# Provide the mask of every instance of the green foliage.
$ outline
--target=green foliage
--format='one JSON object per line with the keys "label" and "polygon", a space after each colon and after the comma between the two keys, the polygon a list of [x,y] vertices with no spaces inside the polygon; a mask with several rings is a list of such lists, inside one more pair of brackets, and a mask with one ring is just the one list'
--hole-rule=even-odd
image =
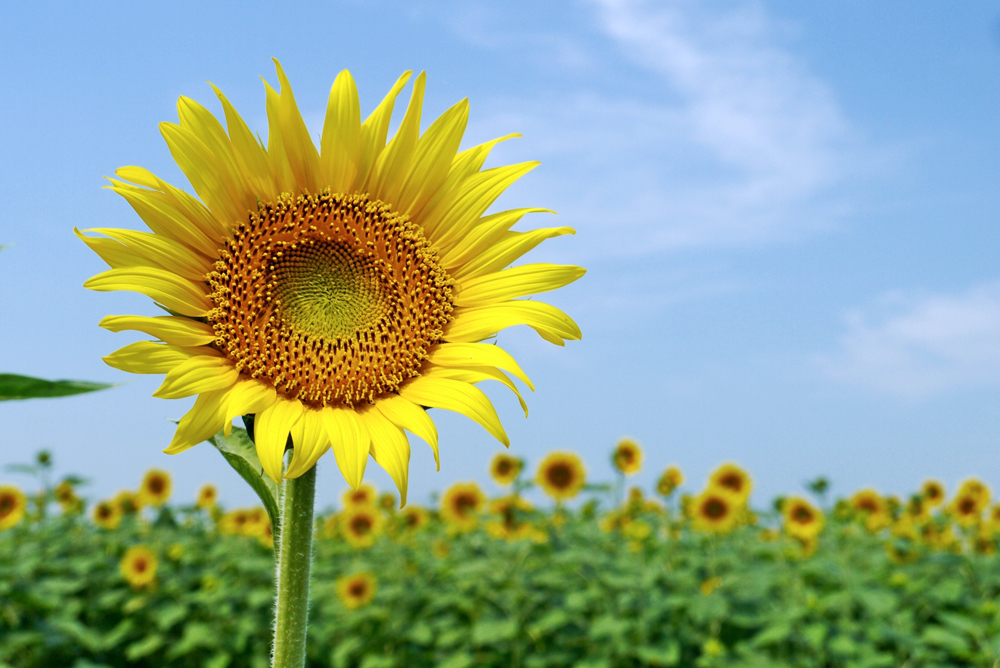
{"label": "green foliage", "polygon": [[[317,535],[307,665],[342,668],[381,668],[498,666],[503,668],[685,666],[765,667],[992,666],[1000,656],[1000,557],[919,549],[919,558],[901,565],[890,560],[883,538],[868,535],[849,522],[831,521],[814,555],[805,559],[798,544],[785,538],[762,541],[759,529],[745,526],[724,537],[682,531],[669,539],[654,534],[640,544],[601,530],[594,518],[568,512],[561,523],[540,512],[532,517],[549,537],[545,542],[497,540],[482,530],[453,537],[436,521],[423,531],[382,536],[372,548],[357,551],[341,540]],[[251,538],[219,535],[209,515],[190,508],[172,509],[176,523],[155,523],[131,515],[114,531],[97,530],[84,516],[57,515],[26,522],[0,534],[0,667],[37,668],[53,666],[266,668],[272,619],[273,553]],[[119,561],[128,546],[148,545],[159,558],[154,587],[132,590],[119,571]],[[351,611],[337,598],[337,579],[363,570],[377,576],[377,591],[372,604]]]}
{"label": "green foliage", "polygon": [[247,431],[233,426],[231,435],[227,437],[222,430],[208,441],[217,448],[231,466],[250,486],[260,499],[270,519],[275,538],[278,538],[280,531],[280,517],[277,504],[279,494],[277,484],[263,472],[263,468],[257,455],[256,448]]}
{"label": "green foliage", "polygon": [[52,381],[13,374],[0,373],[0,401],[39,398],[52,398],[68,396],[91,392],[108,388],[113,386],[108,384],[69,380],[62,380]]}

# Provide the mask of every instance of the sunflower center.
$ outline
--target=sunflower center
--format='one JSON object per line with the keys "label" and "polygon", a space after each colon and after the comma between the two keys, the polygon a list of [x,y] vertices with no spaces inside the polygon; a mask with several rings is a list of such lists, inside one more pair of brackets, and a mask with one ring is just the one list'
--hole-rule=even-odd
{"label": "sunflower center", "polygon": [[363,516],[357,517],[352,521],[352,529],[355,534],[361,535],[369,533],[372,527],[371,521],[366,517]]}
{"label": "sunflower center", "polygon": [[134,570],[140,574],[146,571],[148,565],[145,559],[140,558],[135,560],[134,565]]}
{"label": "sunflower center", "polygon": [[365,595],[367,588],[366,583],[362,582],[353,582],[350,587],[350,595],[357,598],[361,598]]}
{"label": "sunflower center", "polygon": [[207,316],[217,335],[216,344],[242,374],[271,383],[280,393],[315,407],[373,402],[380,395],[396,391],[403,382],[417,375],[432,346],[440,341],[453,308],[451,282],[420,228],[382,202],[363,195],[324,194],[280,197],[276,202],[262,203],[257,212],[235,228],[208,280],[216,308]]}
{"label": "sunflower center", "polygon": [[708,500],[705,504],[703,508],[705,516],[710,519],[720,519],[726,516],[728,510],[727,506],[722,500],[712,498]]}
{"label": "sunflower center", "polygon": [[795,509],[793,516],[795,520],[802,524],[809,523],[812,519],[812,513],[806,508],[800,506]]}
{"label": "sunflower center", "polygon": [[16,503],[14,499],[11,495],[2,495],[0,498],[0,517],[4,517],[13,512],[16,506]]}
{"label": "sunflower center", "polygon": [[565,465],[555,465],[549,470],[548,475],[549,480],[552,485],[559,489],[565,488],[569,486],[573,479],[573,474],[570,468]]}

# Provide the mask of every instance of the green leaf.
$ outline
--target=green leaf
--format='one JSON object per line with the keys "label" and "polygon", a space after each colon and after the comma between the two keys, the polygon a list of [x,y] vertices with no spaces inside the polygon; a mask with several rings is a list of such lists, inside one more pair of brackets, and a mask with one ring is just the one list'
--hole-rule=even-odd
{"label": "green leaf", "polygon": [[236,472],[250,485],[262,502],[271,520],[272,532],[277,546],[280,529],[280,518],[277,504],[278,492],[278,485],[265,474],[256,452],[256,448],[245,429],[233,426],[231,435],[227,437],[222,430],[209,440],[220,452]]}
{"label": "green leaf", "polygon": [[513,620],[480,620],[472,627],[472,640],[475,645],[489,645],[512,639],[517,635],[517,623]]}
{"label": "green leaf", "polygon": [[126,658],[130,661],[135,661],[151,654],[161,648],[164,644],[164,640],[162,636],[158,634],[153,634],[137,642],[132,644],[126,649],[125,654]]}
{"label": "green leaf", "polygon": [[368,655],[363,660],[360,668],[393,668],[396,664],[394,657],[381,655]]}
{"label": "green leaf", "polygon": [[442,662],[438,664],[438,668],[468,668],[474,664],[474,660],[472,656],[466,652],[460,652],[451,656]]}
{"label": "green leaf", "polygon": [[636,655],[646,664],[654,666],[673,666],[679,663],[681,654],[679,642],[675,641],[669,641],[665,647],[640,646],[636,650]]}
{"label": "green leaf", "polygon": [[0,374],[0,401],[9,400],[19,400],[37,398],[51,398],[75,395],[104,389],[114,386],[111,384],[66,380],[51,381],[13,374]]}
{"label": "green leaf", "polygon": [[962,656],[968,652],[968,643],[964,637],[939,626],[928,626],[923,632],[921,639],[926,644],[942,648],[955,655]]}

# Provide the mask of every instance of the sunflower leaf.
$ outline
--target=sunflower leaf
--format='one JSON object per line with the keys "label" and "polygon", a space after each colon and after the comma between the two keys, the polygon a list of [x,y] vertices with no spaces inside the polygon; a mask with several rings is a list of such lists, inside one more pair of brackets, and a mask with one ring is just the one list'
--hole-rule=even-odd
{"label": "sunflower leaf", "polygon": [[95,391],[112,387],[112,384],[97,383],[81,381],[65,380],[52,381],[13,374],[0,374],[0,401],[9,400],[19,400],[37,398],[50,398],[68,396]]}
{"label": "sunflower leaf", "polygon": [[220,452],[232,467],[251,487],[261,500],[270,518],[275,544],[280,532],[280,520],[277,502],[279,494],[278,486],[267,475],[263,474],[263,468],[257,455],[255,446],[246,430],[238,427],[233,427],[229,437],[222,430],[209,440]]}

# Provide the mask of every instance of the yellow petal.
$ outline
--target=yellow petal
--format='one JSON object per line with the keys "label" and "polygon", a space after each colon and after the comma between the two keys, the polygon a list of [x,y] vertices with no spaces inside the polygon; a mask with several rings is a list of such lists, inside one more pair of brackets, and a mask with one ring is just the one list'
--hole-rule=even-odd
{"label": "yellow petal", "polygon": [[227,437],[231,432],[233,419],[239,416],[261,413],[275,403],[277,397],[275,389],[271,386],[256,380],[249,379],[237,382],[231,390],[226,411],[226,421],[224,427]]}
{"label": "yellow petal", "polygon": [[362,481],[368,458],[370,439],[366,426],[352,408],[334,408],[327,406],[320,411],[329,436],[330,444],[341,472],[349,485],[356,490]]}
{"label": "yellow petal", "polygon": [[204,107],[193,100],[183,96],[178,99],[178,111],[181,127],[188,131],[202,143],[216,163],[220,172],[216,175],[222,188],[227,194],[238,210],[251,210],[256,208],[254,193],[249,188],[236,162],[232,145],[223,127],[216,117]]}
{"label": "yellow petal", "polygon": [[398,208],[399,196],[403,178],[408,171],[419,136],[421,114],[426,76],[422,71],[416,78],[407,110],[394,137],[377,158],[366,188],[374,197],[393,204],[394,208]]}
{"label": "yellow petal", "polygon": [[207,294],[207,285],[196,283],[165,270],[153,267],[128,267],[130,268],[111,269],[89,279],[84,283],[84,287],[97,291],[112,291],[121,290],[138,292],[151,298],[175,312],[185,316],[198,317],[205,316],[214,307]]}
{"label": "yellow petal", "polygon": [[408,468],[410,457],[410,447],[404,431],[388,419],[372,405],[360,412],[359,416],[365,424],[370,436],[370,453],[375,460],[390,476],[396,484],[401,496],[400,509],[406,504],[408,481]]}
{"label": "yellow petal", "polygon": [[302,415],[305,409],[300,401],[281,397],[269,407],[257,415],[254,422],[254,437],[258,457],[264,470],[273,481],[280,484],[282,479],[282,465],[287,442],[290,432]]}
{"label": "yellow petal", "polygon": [[319,181],[319,156],[295,101],[290,84],[278,60],[273,58],[280,85],[280,125],[282,133],[282,142],[291,168],[300,189],[317,194],[321,189]]}
{"label": "yellow petal", "polygon": [[358,161],[361,143],[361,127],[359,97],[355,83],[349,71],[345,69],[339,73],[331,89],[321,140],[321,171],[323,175],[324,184],[330,187],[331,192],[347,192],[354,184],[358,170]]}
{"label": "yellow petal", "polygon": [[511,299],[541,293],[562,287],[582,277],[586,272],[582,267],[541,263],[535,263],[516,267],[462,281],[455,297],[455,305],[469,307],[486,306]]}
{"label": "yellow petal", "polygon": [[361,129],[361,146],[356,179],[353,190],[360,191],[369,179],[369,175],[377,159],[385,146],[389,123],[392,115],[395,100],[413,72],[407,70],[397,80],[392,88],[379,105],[363,123]]}
{"label": "yellow petal", "polygon": [[423,408],[397,395],[388,395],[377,400],[375,405],[383,415],[398,426],[411,432],[429,444],[433,452],[437,468],[440,471],[440,463],[438,445],[438,433],[434,422]]}
{"label": "yellow petal", "polygon": [[469,231],[466,236],[455,243],[441,259],[442,265],[448,268],[459,268],[475,260],[484,252],[500,241],[512,226],[518,222],[527,213],[543,212],[555,214],[553,210],[538,208],[519,208],[500,212],[483,217]]}
{"label": "yellow petal", "polygon": [[568,227],[544,228],[524,233],[518,232],[508,232],[497,242],[479,247],[477,256],[469,262],[454,268],[449,268],[449,274],[455,280],[463,283],[467,280],[501,270],[547,239],[569,234],[575,234],[575,229]]}
{"label": "yellow petal", "polygon": [[[185,244],[209,257],[217,257],[221,236],[212,229],[217,223],[210,227],[194,220],[182,211],[163,192],[143,189],[114,179],[108,179],[112,185],[108,187],[124,198],[154,233]],[[132,168],[123,168],[115,173],[129,173]]]}
{"label": "yellow petal", "polygon": [[427,360],[432,364],[447,367],[491,366],[510,372],[525,383],[534,392],[534,387],[530,380],[511,355],[497,345],[480,343],[443,343],[432,350]]}
{"label": "yellow petal", "polygon": [[231,387],[237,380],[239,373],[233,366],[231,361],[224,358],[201,355],[191,358],[168,371],[162,384],[152,396],[165,399],[177,399],[205,392]]}
{"label": "yellow petal", "polygon": [[509,440],[489,399],[477,388],[467,383],[451,379],[420,376],[403,385],[399,391],[401,397],[419,405],[455,411],[467,416],[480,424],[492,435],[509,448]]}
{"label": "yellow petal", "polygon": [[397,193],[393,192],[393,201],[397,209],[416,220],[430,200],[440,189],[447,178],[467,124],[469,109],[468,99],[464,99],[454,105],[432,123],[417,144],[412,161]]}
{"label": "yellow petal", "polygon": [[320,411],[307,408],[291,430],[291,434],[293,445],[293,456],[284,477],[288,479],[297,478],[315,465],[318,460],[330,448],[330,440]]}
{"label": "yellow petal", "polygon": [[184,348],[173,345],[168,345],[147,341],[140,341],[128,345],[103,358],[106,363],[114,368],[131,373],[144,374],[166,373],[195,356],[202,354],[203,349],[208,355],[216,352],[208,348]]}
{"label": "yellow petal", "polygon": [[472,175],[463,182],[454,201],[446,212],[439,219],[433,221],[433,228],[425,224],[425,231],[429,239],[445,253],[465,236],[478,223],[480,218],[499,196],[512,184],[522,176],[538,166],[539,162],[528,162],[485,170]]}
{"label": "yellow petal", "polygon": [[252,193],[265,200],[273,199],[278,193],[271,178],[266,153],[237,111],[219,89],[212,86],[224,109],[229,136],[236,164],[249,185]]}
{"label": "yellow petal", "polygon": [[212,437],[222,428],[225,421],[225,409],[229,399],[229,388],[200,394],[191,410],[181,418],[170,445],[163,451],[167,454],[177,454]]}
{"label": "yellow petal", "polygon": [[158,338],[166,343],[174,346],[187,347],[205,346],[215,340],[216,335],[211,325],[192,319],[180,316],[159,316],[153,317],[124,315],[122,316],[106,316],[100,321],[99,326],[115,333],[127,330],[139,331]]}
{"label": "yellow petal", "polygon": [[266,110],[268,118],[268,133],[267,156],[270,172],[276,188],[280,192],[299,193],[294,173],[290,164],[286,149],[284,145],[281,127],[281,101],[280,96],[265,80],[266,102]]}
{"label": "yellow petal", "polygon": [[126,166],[116,170],[115,174],[121,178],[152,189],[156,197],[162,201],[213,239],[225,237],[228,233],[228,228],[215,219],[212,213],[203,203],[193,196],[167,183],[144,168],[133,166]]}
{"label": "yellow petal", "polygon": [[563,345],[563,340],[579,340],[582,335],[576,323],[560,310],[548,304],[535,301],[518,300],[476,308],[456,308],[451,321],[444,328],[444,340],[451,342],[477,342],[494,336],[503,329],[517,325],[527,325],[531,327],[545,339],[558,345]]}
{"label": "yellow petal", "polygon": [[211,151],[194,133],[176,124],[164,122],[158,126],[174,160],[188,179],[200,199],[205,202],[216,219],[228,228],[245,219],[248,208],[239,200],[235,185],[231,183],[224,167]]}
{"label": "yellow petal", "polygon": [[494,367],[486,366],[469,366],[467,367],[434,367],[423,374],[430,377],[447,378],[468,383],[476,383],[486,380],[497,380],[510,389],[517,397],[524,414],[528,418],[528,407],[523,397],[514,383],[506,374]]}
{"label": "yellow petal", "polygon": [[107,235],[110,239],[86,237],[75,226],[73,232],[113,268],[136,266],[158,267],[192,280],[203,281],[212,270],[211,262],[201,254],[195,253],[180,243],[155,234],[127,230],[103,228],[89,229],[84,231]]}

